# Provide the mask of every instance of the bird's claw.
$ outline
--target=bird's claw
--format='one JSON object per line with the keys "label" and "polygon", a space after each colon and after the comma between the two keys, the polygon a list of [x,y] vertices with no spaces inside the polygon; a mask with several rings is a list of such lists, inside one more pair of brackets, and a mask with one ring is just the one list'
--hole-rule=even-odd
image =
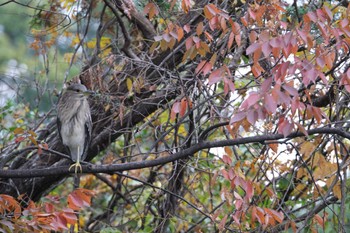
{"label": "bird's claw", "polygon": [[82,173],[82,167],[80,163],[81,162],[77,162],[73,164],[69,167],[69,171],[73,168],[71,167],[75,167],[74,171],[75,169],[75,173],[77,173],[79,167],[80,173]]}

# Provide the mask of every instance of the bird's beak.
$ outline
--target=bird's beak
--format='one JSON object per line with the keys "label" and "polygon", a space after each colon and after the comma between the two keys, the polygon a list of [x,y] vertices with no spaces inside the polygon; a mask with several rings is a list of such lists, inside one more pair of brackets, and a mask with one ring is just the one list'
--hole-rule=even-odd
{"label": "bird's beak", "polygon": [[84,95],[87,96],[94,94],[95,94],[95,92],[90,90],[88,90],[84,92]]}

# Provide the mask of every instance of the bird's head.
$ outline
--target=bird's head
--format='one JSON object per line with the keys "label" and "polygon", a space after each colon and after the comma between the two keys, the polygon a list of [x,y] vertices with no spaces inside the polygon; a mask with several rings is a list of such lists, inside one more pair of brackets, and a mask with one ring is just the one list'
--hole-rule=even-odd
{"label": "bird's head", "polygon": [[73,96],[80,97],[88,96],[94,92],[91,91],[87,89],[84,85],[80,84],[73,84],[69,86],[68,87],[66,90],[69,94]]}

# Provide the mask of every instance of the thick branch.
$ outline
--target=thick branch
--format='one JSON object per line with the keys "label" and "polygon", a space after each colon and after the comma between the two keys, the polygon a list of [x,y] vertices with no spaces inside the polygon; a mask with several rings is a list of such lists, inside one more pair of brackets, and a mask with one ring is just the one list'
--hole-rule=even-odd
{"label": "thick branch", "polygon": [[[264,143],[285,138],[282,134],[268,134],[270,135],[252,136],[253,137],[240,138],[229,140],[216,141],[212,142],[206,141],[202,142],[180,152],[164,157],[152,160],[151,160],[121,164],[104,165],[100,166],[92,165],[82,165],[82,173],[111,173],[129,170],[139,169],[157,166],[185,158],[201,150],[212,148],[245,144],[250,143]],[[74,173],[74,171],[69,171],[68,166],[64,167],[60,166],[61,167],[54,167],[42,169],[14,170],[0,170],[0,178],[14,178],[39,177],[65,175],[69,173]],[[334,134],[345,138],[350,139],[350,133],[346,132],[339,128],[324,127],[307,131],[309,135],[320,134]],[[305,136],[302,132],[295,132],[286,137],[289,139]]]}

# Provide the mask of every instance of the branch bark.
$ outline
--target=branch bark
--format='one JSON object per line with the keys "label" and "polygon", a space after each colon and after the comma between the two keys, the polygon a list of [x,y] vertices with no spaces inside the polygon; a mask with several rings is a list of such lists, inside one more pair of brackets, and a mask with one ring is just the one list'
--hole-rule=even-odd
{"label": "branch bark", "polygon": [[[110,174],[112,173],[130,170],[139,169],[161,165],[181,159],[184,159],[197,152],[206,149],[228,146],[232,146],[251,143],[269,143],[267,142],[283,139],[289,139],[306,136],[300,132],[295,132],[286,137],[281,134],[273,134],[234,139],[230,140],[214,141],[215,142],[205,141],[199,143],[177,153],[171,154],[167,156],[156,159],[137,162],[133,162],[122,164],[101,165],[99,166],[90,164],[82,166],[82,173],[106,173]],[[24,178],[60,176],[74,173],[74,171],[69,171],[68,166],[62,166],[39,169],[13,170],[0,170],[0,178]],[[322,128],[318,128],[307,131],[308,135],[323,134],[334,134],[345,138],[350,139],[350,133],[347,132],[339,128],[324,127]]]}

